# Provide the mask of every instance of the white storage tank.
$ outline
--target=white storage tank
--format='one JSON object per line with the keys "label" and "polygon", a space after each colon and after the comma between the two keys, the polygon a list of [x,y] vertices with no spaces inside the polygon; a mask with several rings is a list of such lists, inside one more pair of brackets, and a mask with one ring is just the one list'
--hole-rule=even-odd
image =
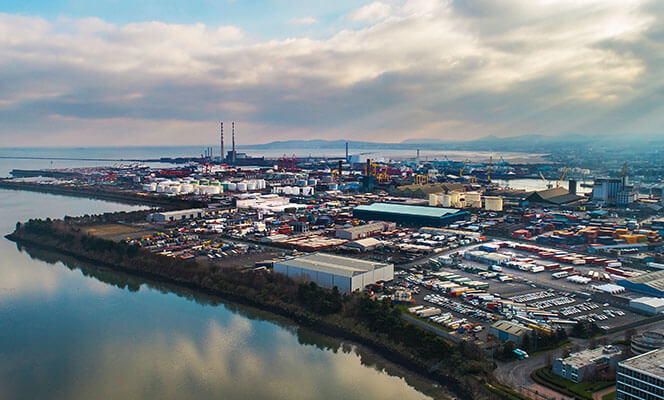
{"label": "white storage tank", "polygon": [[220,192],[220,186],[215,186],[209,185],[211,186],[206,186],[204,190],[204,194],[209,195],[219,194]]}
{"label": "white storage tank", "polygon": [[314,192],[314,188],[310,186],[309,186],[302,188],[302,194],[305,196],[312,196]]}
{"label": "white storage tank", "polygon": [[169,186],[168,190],[170,193],[177,194],[180,192],[180,185],[171,185],[173,186]]}
{"label": "white storage tank", "polygon": [[254,181],[248,181],[247,184],[247,190],[252,191],[256,190],[257,188],[256,182]]}
{"label": "white storage tank", "polygon": [[429,197],[429,206],[438,206],[440,203],[439,195],[437,194],[430,194]]}
{"label": "white storage tank", "polygon": [[293,192],[292,188],[289,186],[285,186],[287,187],[283,187],[283,193],[286,195],[291,195]]}
{"label": "white storage tank", "polygon": [[301,189],[300,191],[300,187],[293,187],[292,190],[292,194],[296,196],[300,195]]}
{"label": "white storage tank", "polygon": [[447,208],[452,207],[452,196],[449,194],[444,194],[446,195],[442,195],[442,198],[439,203],[443,207]]}
{"label": "white storage tank", "polygon": [[503,211],[503,200],[501,197],[495,196],[486,196],[485,198],[484,196],[485,204],[485,209],[488,211]]}
{"label": "white storage tank", "polygon": [[263,179],[261,179],[257,182],[259,182],[258,189],[262,189],[261,190],[266,188],[266,181]]}
{"label": "white storage tank", "polygon": [[231,191],[236,191],[237,189],[237,184],[235,183],[230,182],[228,185],[228,190]]}
{"label": "white storage tank", "polygon": [[237,190],[242,192],[247,191],[247,184],[243,182],[241,182],[237,184]]}
{"label": "white storage tank", "polygon": [[182,184],[181,187],[180,192],[183,193],[192,193],[194,190],[193,185],[186,183],[184,184]]}

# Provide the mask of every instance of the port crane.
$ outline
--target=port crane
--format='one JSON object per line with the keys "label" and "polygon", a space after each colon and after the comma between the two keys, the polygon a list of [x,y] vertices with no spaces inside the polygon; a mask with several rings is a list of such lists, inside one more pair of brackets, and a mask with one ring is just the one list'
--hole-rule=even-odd
{"label": "port crane", "polygon": [[566,165],[561,176],[556,185],[556,188],[560,187],[566,175],[568,168]]}

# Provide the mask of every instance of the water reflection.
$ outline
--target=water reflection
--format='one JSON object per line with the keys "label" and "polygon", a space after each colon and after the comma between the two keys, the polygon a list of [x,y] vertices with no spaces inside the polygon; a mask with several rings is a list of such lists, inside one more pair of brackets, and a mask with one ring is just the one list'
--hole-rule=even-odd
{"label": "water reflection", "polygon": [[[93,321],[79,321],[77,328],[83,327],[84,340],[61,351],[50,349],[42,343],[37,347],[50,362],[27,362],[14,367],[0,360],[0,377],[16,375],[21,379],[2,382],[16,398],[40,397],[44,385],[52,387],[58,395],[46,397],[71,399],[108,398],[158,398],[163,399],[196,398],[307,399],[348,398],[389,399],[439,397],[444,394],[442,390],[361,349],[292,325],[288,321],[249,307],[226,303],[221,299],[169,284],[140,278],[106,268],[102,268],[68,257],[28,246],[18,248],[32,259],[50,264],[43,269],[56,274],[60,271],[80,272],[85,279],[107,289],[103,296],[93,290],[77,294],[73,302],[91,302]],[[9,361],[17,362],[21,354],[0,346]],[[67,335],[68,327],[56,322],[49,330],[61,331],[56,336]],[[42,385],[35,387],[26,378],[41,380]],[[79,317],[68,315],[63,324]],[[70,313],[76,313],[81,303]]]}

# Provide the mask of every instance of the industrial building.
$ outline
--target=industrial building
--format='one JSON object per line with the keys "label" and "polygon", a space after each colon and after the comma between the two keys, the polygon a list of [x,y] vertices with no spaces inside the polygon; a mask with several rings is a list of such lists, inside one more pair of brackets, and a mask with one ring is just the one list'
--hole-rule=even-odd
{"label": "industrial building", "polygon": [[541,204],[564,205],[572,204],[578,202],[583,199],[583,197],[570,193],[568,190],[561,187],[554,188],[533,192],[525,199],[530,203]]}
{"label": "industrial building", "polygon": [[664,298],[664,270],[645,274],[639,276],[627,279],[622,279],[617,281],[617,284],[626,288],[626,289],[653,296]]}
{"label": "industrial building", "polygon": [[500,320],[491,325],[489,333],[493,335],[502,341],[510,341],[517,344],[521,344],[525,335],[532,333],[532,329],[515,322],[504,320]]}
{"label": "industrial building", "polygon": [[659,349],[664,348],[664,334],[657,332],[645,332],[642,334],[633,336],[631,339],[631,350],[632,354],[637,355],[643,354],[648,352]]}
{"label": "industrial building", "polygon": [[623,361],[618,364],[616,380],[616,399],[625,400],[660,399],[664,398],[664,349],[659,349],[633,357]]}
{"label": "industrial building", "polygon": [[657,314],[664,313],[664,299],[651,297],[642,297],[635,299],[631,299],[629,303],[630,308],[637,310],[641,312],[649,315],[653,315]]}
{"label": "industrial building", "polygon": [[274,263],[274,272],[283,274],[297,280],[312,281],[322,287],[329,288],[337,287],[340,291],[348,293],[357,290],[362,290],[365,286],[381,281],[392,281],[394,276],[394,265],[322,253],[314,253]]}
{"label": "industrial building", "polygon": [[577,383],[596,378],[598,374],[607,373],[616,367],[622,356],[622,351],[617,347],[609,345],[593,349],[585,350],[577,353],[573,353],[565,358],[559,358],[554,361],[552,369],[553,373],[564,378]]}
{"label": "industrial building", "polygon": [[352,250],[363,252],[372,251],[377,247],[383,244],[383,242],[377,239],[373,238],[365,238],[345,243],[342,247],[347,249]]}
{"label": "industrial building", "polygon": [[379,220],[390,221],[410,226],[420,226],[442,227],[447,226],[457,221],[464,220],[468,217],[469,213],[457,209],[428,207],[380,203],[374,203],[370,205],[361,205],[353,209],[353,217],[365,220]]}
{"label": "industrial building", "polygon": [[222,213],[227,210],[213,209],[204,209],[200,208],[198,209],[192,209],[182,210],[163,212],[153,213],[148,215],[147,221],[152,222],[172,222],[182,220],[190,219],[201,218]]}
{"label": "industrial building", "polygon": [[396,224],[393,223],[377,222],[346,228],[341,228],[337,229],[335,235],[336,237],[348,240],[355,240],[364,238],[379,234],[387,230],[392,230],[396,229]]}
{"label": "industrial building", "polygon": [[629,181],[627,176],[623,174],[622,178],[608,178],[596,179],[594,182],[592,196],[593,201],[599,203],[607,205],[627,206],[637,200],[638,196],[638,191],[633,185],[629,185]]}

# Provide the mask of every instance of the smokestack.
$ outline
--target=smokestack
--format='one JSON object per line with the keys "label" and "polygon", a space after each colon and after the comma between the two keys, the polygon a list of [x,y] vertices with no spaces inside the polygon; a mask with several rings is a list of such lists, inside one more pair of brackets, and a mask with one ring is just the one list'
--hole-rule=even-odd
{"label": "smokestack", "polygon": [[576,194],[577,192],[577,181],[574,179],[570,179],[568,182],[568,186],[570,194]]}
{"label": "smokestack", "polygon": [[235,123],[233,120],[232,125],[232,162],[235,163],[236,159],[235,137]]}
{"label": "smokestack", "polygon": [[224,136],[223,125],[223,121],[221,121],[220,124],[220,161],[223,162],[224,156]]}
{"label": "smokestack", "polygon": [[338,178],[340,183],[343,182],[342,177],[342,170],[343,164],[342,160],[339,160],[338,163]]}
{"label": "smokestack", "polygon": [[347,162],[349,162],[349,144],[347,140],[345,144],[346,161]]}

